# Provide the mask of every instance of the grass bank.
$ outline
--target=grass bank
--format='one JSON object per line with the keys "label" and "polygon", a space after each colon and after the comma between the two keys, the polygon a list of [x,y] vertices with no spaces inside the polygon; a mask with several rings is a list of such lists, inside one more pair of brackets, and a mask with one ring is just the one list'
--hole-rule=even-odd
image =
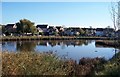
{"label": "grass bank", "polygon": [[69,59],[70,60],[57,57],[58,56],[52,53],[53,52],[40,53],[24,51],[25,52],[9,52],[5,51],[7,52],[2,52],[0,53],[2,57],[2,75],[53,75],[58,76],[56,75],[66,76],[64,75],[75,77],[83,75],[83,76],[87,76],[104,75],[114,76],[116,75],[120,76],[119,71],[120,73],[120,52],[113,57],[113,58],[108,61],[107,61],[103,58],[84,58],[80,59],[79,63],[76,63],[76,61]]}
{"label": "grass bank", "polygon": [[120,40],[98,40],[94,43],[100,45],[113,47],[118,48],[120,48]]}
{"label": "grass bank", "polygon": [[114,55],[114,57],[110,60],[106,62],[108,63],[103,64],[103,68],[102,71],[96,72],[96,75],[109,75],[109,77],[114,77],[112,76],[120,77],[120,51],[118,54]]}
{"label": "grass bank", "polygon": [[88,36],[83,37],[71,36],[3,36],[0,40],[1,41],[21,41],[26,40],[24,41],[29,40],[77,40],[81,39],[90,40],[109,40],[112,38],[102,37],[86,37]]}
{"label": "grass bank", "polygon": [[105,63],[106,61],[102,58],[92,58],[94,59],[86,58],[82,58],[79,63],[76,63],[76,61],[69,59],[70,60],[62,59],[58,57],[54,54],[50,52],[51,53],[43,53],[27,52],[4,52],[0,53],[2,54],[2,75],[64,75],[73,76],[82,75],[86,76],[89,75],[93,75],[95,70],[100,70],[98,69],[100,65]]}

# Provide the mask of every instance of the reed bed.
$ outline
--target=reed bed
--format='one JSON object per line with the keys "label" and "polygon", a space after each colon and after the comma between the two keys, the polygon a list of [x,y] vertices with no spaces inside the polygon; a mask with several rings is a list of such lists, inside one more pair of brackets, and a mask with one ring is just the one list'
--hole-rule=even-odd
{"label": "reed bed", "polygon": [[108,61],[107,61],[103,58],[84,58],[80,59],[79,63],[76,63],[76,61],[71,59],[68,59],[60,58],[55,54],[51,52],[40,53],[36,52],[30,52],[26,51],[22,52],[12,52],[4,51],[0,53],[2,57],[2,74],[3,76],[10,75],[47,75],[58,76],[56,75],[63,76],[75,76],[73,77],[82,76],[87,76],[104,75],[119,75],[120,66],[119,61],[120,63],[120,52],[110,60]]}
{"label": "reed bed", "polygon": [[102,39],[103,40],[109,39],[111,38],[103,37],[83,37],[69,36],[3,36],[0,40],[1,41],[17,41],[30,40],[77,40],[81,39],[90,40],[98,40]]}
{"label": "reed bed", "polygon": [[65,59],[57,57],[58,56],[54,54],[49,52],[44,53],[28,52],[9,52],[6,51],[2,52],[2,75],[66,75],[70,76],[85,75],[83,76],[89,75],[93,75],[93,74],[95,70],[99,70],[98,68],[100,64],[105,62],[105,60],[104,59],[98,58],[92,58],[94,59],[86,58],[87,59],[83,58],[82,58],[79,63],[76,63],[76,61],[69,59]]}
{"label": "reed bed", "polygon": [[118,48],[120,48],[120,40],[98,40],[97,39],[96,44],[101,45],[102,45],[105,46],[103,45],[108,46]]}

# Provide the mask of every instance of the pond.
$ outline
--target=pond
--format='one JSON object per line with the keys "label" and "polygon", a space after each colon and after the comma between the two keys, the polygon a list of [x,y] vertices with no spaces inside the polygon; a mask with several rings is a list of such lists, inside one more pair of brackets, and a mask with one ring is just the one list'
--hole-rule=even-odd
{"label": "pond", "polygon": [[2,42],[2,51],[17,52],[23,52],[27,51],[32,52],[38,52],[36,53],[43,52],[48,52],[52,51],[53,53],[57,54],[57,56],[61,57],[65,57],[70,59],[70,58],[74,60],[78,61],[82,58],[84,58],[82,57],[88,58],[103,57],[108,60],[108,59],[112,58],[115,54],[115,48],[111,47],[106,47],[100,46],[95,44],[95,40],[63,40],[65,41],[59,40],[51,40],[46,41],[12,41]]}

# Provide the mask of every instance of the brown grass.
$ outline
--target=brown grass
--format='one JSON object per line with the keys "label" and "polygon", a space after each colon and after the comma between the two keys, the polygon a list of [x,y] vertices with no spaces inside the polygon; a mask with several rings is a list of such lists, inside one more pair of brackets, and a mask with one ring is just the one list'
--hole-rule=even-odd
{"label": "brown grass", "polygon": [[103,62],[105,61],[102,59],[96,58],[92,59],[88,58],[84,59],[86,58],[81,59],[79,64],[76,63],[76,61],[69,59],[71,60],[62,60],[55,55],[56,54],[50,53],[43,53],[27,52],[3,52],[2,55],[2,75],[70,75],[74,76],[81,75],[90,75],[94,73],[94,70],[96,70],[98,66],[99,65]]}

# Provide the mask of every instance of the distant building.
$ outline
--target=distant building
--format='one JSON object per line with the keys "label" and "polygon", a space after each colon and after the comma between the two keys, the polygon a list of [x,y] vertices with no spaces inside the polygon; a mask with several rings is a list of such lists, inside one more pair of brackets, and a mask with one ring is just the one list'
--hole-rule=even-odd
{"label": "distant building", "polygon": [[116,31],[116,38],[117,36],[120,40],[120,30]]}
{"label": "distant building", "polygon": [[47,31],[47,29],[48,25],[46,24],[40,24],[42,25],[37,25],[36,27],[38,31],[39,32],[46,33]]}
{"label": "distant building", "polygon": [[[56,27],[52,26],[49,26],[48,30],[48,34],[51,35],[58,35],[59,31]],[[58,26],[58,28],[59,28],[59,27]]]}
{"label": "distant building", "polygon": [[104,29],[102,28],[97,28],[95,34],[97,36],[104,36]]}
{"label": "distant building", "polygon": [[105,36],[109,37],[113,37],[115,34],[115,30],[112,28],[105,28],[104,31],[103,31]]}
{"label": "distant building", "polygon": [[14,33],[17,32],[16,28],[17,28],[15,24],[7,24],[5,27],[6,31],[10,33]]}

